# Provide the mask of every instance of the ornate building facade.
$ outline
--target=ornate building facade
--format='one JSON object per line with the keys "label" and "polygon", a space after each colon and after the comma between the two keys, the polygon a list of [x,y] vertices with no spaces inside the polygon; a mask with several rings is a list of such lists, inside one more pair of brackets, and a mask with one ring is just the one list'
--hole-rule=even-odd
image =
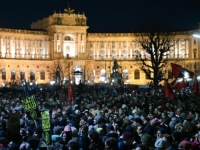
{"label": "ornate building facade", "polygon": [[[56,62],[63,58],[65,65],[64,73],[65,71],[64,80],[71,80],[75,83],[78,84],[80,80],[89,83],[87,84],[98,83],[105,83],[109,81],[109,78],[112,71],[113,60],[116,59],[121,67],[120,71],[122,74],[124,84],[146,84],[150,82],[146,77],[144,72],[141,71],[134,60],[136,56],[136,52],[141,50],[140,44],[136,42],[134,33],[88,33],[87,19],[84,14],[76,14],[69,8],[62,13],[58,13],[54,12],[54,14],[48,17],[31,24],[31,29],[29,30],[10,29],[6,28],[0,28],[0,67],[1,71],[0,78],[0,83],[12,83],[10,82],[20,83],[22,79],[40,84],[49,82],[55,80],[54,73],[56,69]],[[200,50],[200,40],[192,35],[196,32],[195,31],[177,32],[178,41],[174,41],[173,53],[170,54],[171,59],[182,59],[181,65],[186,68],[193,71],[194,71],[195,60],[198,65],[200,54],[198,51]],[[170,79],[172,79],[170,68],[166,76]],[[200,69],[197,64],[197,70],[198,72]]]}

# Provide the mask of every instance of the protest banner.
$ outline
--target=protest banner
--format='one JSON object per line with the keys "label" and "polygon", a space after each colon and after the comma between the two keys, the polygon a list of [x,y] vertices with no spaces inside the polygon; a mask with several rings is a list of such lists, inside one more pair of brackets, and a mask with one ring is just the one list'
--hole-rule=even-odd
{"label": "protest banner", "polygon": [[10,142],[11,141],[12,141],[16,139],[16,137],[17,139],[20,131],[20,113],[18,112],[14,113],[9,113],[8,116],[8,131],[9,135],[8,133],[9,137],[8,136]]}
{"label": "protest banner", "polygon": [[48,110],[43,111],[41,112],[42,124],[42,128],[44,135],[44,141],[45,141],[47,145],[51,145],[52,144],[52,140],[51,135],[52,137],[51,130],[51,124],[50,111]]}
{"label": "protest banner", "polygon": [[32,94],[32,96],[26,97],[23,101],[22,99],[23,106],[24,104],[24,109],[26,110],[27,116],[29,120],[36,119],[41,116],[35,100],[35,98]]}

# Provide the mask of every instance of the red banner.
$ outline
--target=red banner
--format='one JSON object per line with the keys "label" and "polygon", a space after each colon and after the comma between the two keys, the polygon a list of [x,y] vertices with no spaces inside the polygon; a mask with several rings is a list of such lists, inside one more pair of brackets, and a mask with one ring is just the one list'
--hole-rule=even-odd
{"label": "red banner", "polygon": [[73,96],[73,92],[72,85],[70,82],[68,85],[68,100],[67,98],[68,102],[70,100],[72,100]]}

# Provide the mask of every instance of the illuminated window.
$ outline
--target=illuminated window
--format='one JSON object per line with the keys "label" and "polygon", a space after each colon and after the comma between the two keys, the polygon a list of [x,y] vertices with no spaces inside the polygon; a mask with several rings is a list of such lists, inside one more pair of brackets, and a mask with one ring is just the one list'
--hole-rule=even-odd
{"label": "illuminated window", "polygon": [[173,79],[173,74],[171,70],[168,70],[168,79]]}
{"label": "illuminated window", "polygon": [[23,70],[21,70],[20,75],[20,79],[23,80],[25,79],[25,71]]}
{"label": "illuminated window", "polygon": [[123,71],[123,79],[129,79],[129,76],[128,71],[129,70],[125,69]]}
{"label": "illuminated window", "polygon": [[151,75],[151,71],[149,70],[148,69],[146,74],[145,72],[146,76],[146,79],[150,79]]}
{"label": "illuminated window", "polygon": [[46,71],[42,70],[40,72],[40,80],[45,80],[45,72]]}
{"label": "illuminated window", "polygon": [[104,43],[102,41],[100,44],[100,48],[104,48]]}
{"label": "illuminated window", "polygon": [[135,78],[133,79],[140,79],[140,72],[137,68],[137,70],[135,70],[134,75]]}
{"label": "illuminated window", "polygon": [[13,68],[11,71],[11,80],[15,80],[15,70]]}
{"label": "illuminated window", "polygon": [[6,80],[6,70],[4,69],[2,69],[2,80]]}
{"label": "illuminated window", "polygon": [[31,70],[30,73],[30,78],[31,82],[33,80],[35,80],[35,74],[34,70]]}

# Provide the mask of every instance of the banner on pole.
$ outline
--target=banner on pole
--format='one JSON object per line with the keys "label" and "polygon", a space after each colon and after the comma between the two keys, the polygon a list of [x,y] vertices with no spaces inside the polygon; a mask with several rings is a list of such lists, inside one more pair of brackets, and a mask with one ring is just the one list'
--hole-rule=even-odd
{"label": "banner on pole", "polygon": [[42,124],[42,128],[44,135],[44,141],[45,141],[47,145],[51,145],[52,144],[52,140],[51,135],[52,137],[51,130],[51,122],[50,111],[48,110],[43,111],[41,112]]}
{"label": "banner on pole", "polygon": [[35,98],[32,94],[32,96],[27,97],[23,100],[22,101],[23,104],[26,112],[27,114],[28,119],[30,120],[34,119],[33,120],[38,118],[40,117],[40,113],[38,108],[37,105],[36,100],[35,102]]}
{"label": "banner on pole", "polygon": [[8,137],[10,141],[14,140],[14,138],[17,139],[15,138],[19,135],[20,129],[20,113],[18,112],[14,113],[9,113],[8,116],[8,133],[9,137]]}

